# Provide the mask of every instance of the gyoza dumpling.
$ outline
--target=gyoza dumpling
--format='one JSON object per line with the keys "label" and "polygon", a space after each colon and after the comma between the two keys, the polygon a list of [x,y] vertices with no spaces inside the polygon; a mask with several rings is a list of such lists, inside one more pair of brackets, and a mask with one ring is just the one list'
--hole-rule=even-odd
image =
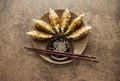
{"label": "gyoza dumpling", "polygon": [[72,39],[76,40],[82,37],[83,37],[88,34],[92,27],[90,26],[86,26],[81,28],[80,28],[72,33],[68,36],[67,37],[68,39]]}
{"label": "gyoza dumpling", "polygon": [[68,27],[71,16],[71,14],[67,8],[66,9],[63,13],[61,19],[61,32],[64,33]]}
{"label": "gyoza dumpling", "polygon": [[44,40],[48,39],[52,37],[52,35],[39,31],[35,30],[25,33],[33,39],[40,40]]}
{"label": "gyoza dumpling", "polygon": [[59,33],[60,31],[59,22],[59,18],[56,12],[50,8],[49,14],[49,18],[51,23],[51,25],[55,31]]}
{"label": "gyoza dumpling", "polygon": [[34,22],[36,27],[39,29],[48,33],[55,34],[55,33],[51,26],[44,21],[43,20],[39,20],[33,19]]}
{"label": "gyoza dumpling", "polygon": [[81,15],[73,20],[67,30],[64,34],[67,35],[69,34],[78,28],[80,24],[81,23],[84,16],[84,14]]}

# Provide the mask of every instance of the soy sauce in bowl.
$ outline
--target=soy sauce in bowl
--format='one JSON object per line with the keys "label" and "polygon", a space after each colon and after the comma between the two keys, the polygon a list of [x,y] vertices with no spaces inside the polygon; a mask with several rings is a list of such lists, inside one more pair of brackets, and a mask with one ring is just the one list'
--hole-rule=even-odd
{"label": "soy sauce in bowl", "polygon": [[[73,46],[71,42],[70,43],[70,39],[69,41],[64,35],[56,35],[54,36],[50,39],[50,40],[47,45],[47,50],[51,50],[57,52],[68,52],[73,53]],[[63,61],[69,59],[68,57],[57,55],[50,55],[50,57],[54,60],[59,61]]]}

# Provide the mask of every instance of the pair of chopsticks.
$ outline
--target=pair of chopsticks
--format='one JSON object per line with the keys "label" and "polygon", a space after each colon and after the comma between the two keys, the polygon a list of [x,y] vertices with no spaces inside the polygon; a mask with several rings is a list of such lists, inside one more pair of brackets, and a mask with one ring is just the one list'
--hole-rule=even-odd
{"label": "pair of chopsticks", "polygon": [[35,49],[37,48],[24,47],[26,49],[30,51],[32,51],[36,52],[40,54],[45,54],[54,55],[58,55],[68,57],[73,59],[82,60],[93,62],[99,63],[97,62],[99,61],[95,60],[96,58],[97,57],[89,56],[85,56],[72,53],[62,52],[64,53],[60,52],[56,52],[49,50]]}

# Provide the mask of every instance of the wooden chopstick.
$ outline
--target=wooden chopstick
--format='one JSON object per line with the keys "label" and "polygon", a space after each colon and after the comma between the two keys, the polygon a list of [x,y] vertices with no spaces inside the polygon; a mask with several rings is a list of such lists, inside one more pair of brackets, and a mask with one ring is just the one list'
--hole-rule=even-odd
{"label": "wooden chopstick", "polygon": [[45,50],[33,48],[25,47],[23,48],[27,49],[31,49],[43,51],[49,52],[53,52],[57,54],[61,54],[74,56],[83,57],[96,59],[96,57],[90,56],[85,56],[76,54],[64,52],[63,53],[61,52],[56,52],[49,50]]}
{"label": "wooden chopstick", "polygon": [[24,48],[29,50],[32,51],[40,53],[48,54],[55,55],[66,56],[73,59],[84,60],[93,62],[97,62],[99,61],[95,60],[95,57],[86,56],[73,54],[74,53],[66,53],[56,52],[49,50],[45,50],[33,48],[25,47]]}

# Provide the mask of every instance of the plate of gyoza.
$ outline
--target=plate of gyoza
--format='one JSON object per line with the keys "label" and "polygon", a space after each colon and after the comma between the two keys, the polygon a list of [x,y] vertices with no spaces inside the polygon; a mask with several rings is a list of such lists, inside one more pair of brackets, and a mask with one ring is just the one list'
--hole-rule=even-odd
{"label": "plate of gyoza", "polygon": [[[87,26],[85,25],[83,20],[84,14],[82,13],[81,15],[77,15],[74,13],[70,11],[66,8],[65,10],[60,9],[54,10],[50,8],[50,10],[44,14],[39,18],[37,19],[33,19],[34,26],[33,30],[30,31],[26,33],[29,37],[33,39],[32,43],[33,43],[34,48],[42,49],[47,50],[51,50],[57,52],[66,52],[75,53],[81,55],[85,49],[87,44],[89,31],[90,31],[92,27],[91,26]],[[74,60],[67,57],[62,56],[58,55],[54,55],[40,54],[41,57],[45,60],[52,63],[59,64],[64,64],[69,63],[73,61],[75,61]]]}

